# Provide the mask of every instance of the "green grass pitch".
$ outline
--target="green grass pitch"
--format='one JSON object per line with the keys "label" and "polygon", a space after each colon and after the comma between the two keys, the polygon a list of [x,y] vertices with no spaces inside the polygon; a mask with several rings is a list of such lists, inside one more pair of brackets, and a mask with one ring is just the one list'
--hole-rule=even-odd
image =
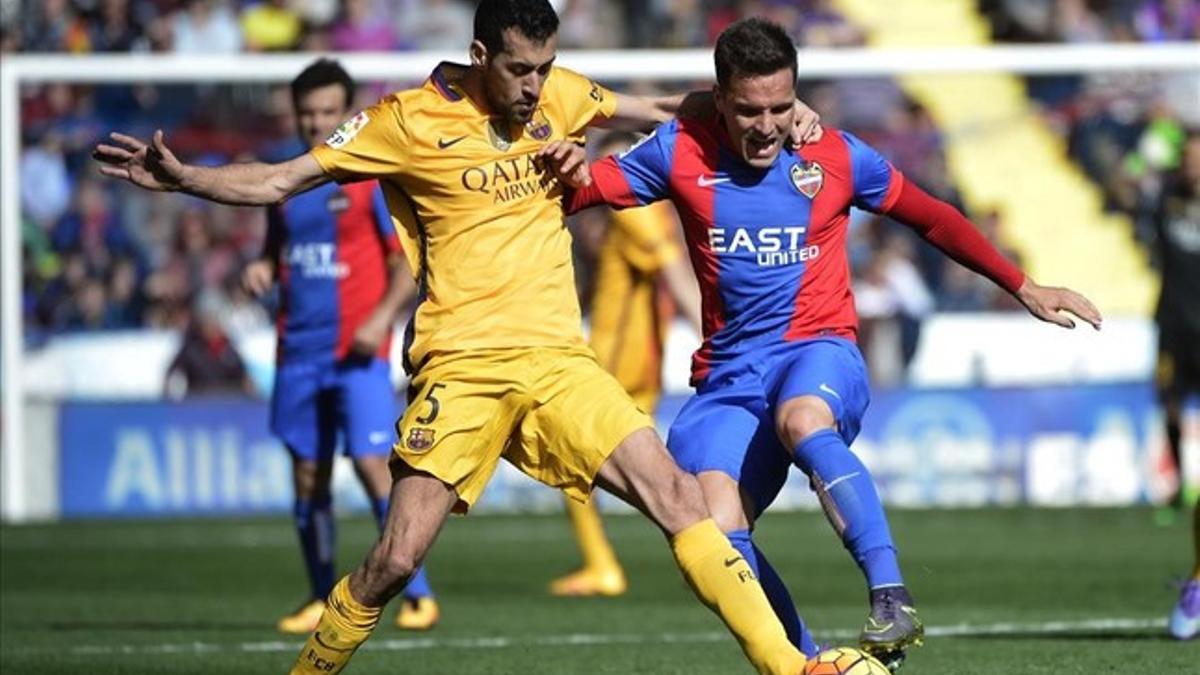
{"label": "green grass pitch", "polygon": [[[283,519],[90,522],[0,528],[0,673],[45,673],[286,673],[301,641],[274,633],[273,621],[302,598],[304,581],[290,521]],[[1165,675],[1200,673],[1200,643],[1182,644],[1166,639],[1163,621],[1176,596],[1167,581],[1191,569],[1189,525],[1154,526],[1149,510],[1017,510],[897,511],[891,515],[904,569],[932,635],[901,672],[910,675],[1116,674]],[[545,516],[454,518],[446,527],[428,565],[442,604],[444,622],[430,634],[405,634],[391,627],[392,610],[346,672],[467,675],[655,674],[724,675],[752,672],[718,621],[695,601],[681,580],[657,531],[636,516],[608,517],[607,526],[630,577],[631,591],[620,599],[555,599],[544,593],[547,581],[574,565],[576,554],[563,517]],[[769,514],[760,525],[759,540],[792,589],[804,616],[821,640],[848,642],[865,617],[865,593],[858,572],[818,512]],[[341,521],[339,552],[342,570],[359,561],[373,535],[372,524],[362,517]]]}

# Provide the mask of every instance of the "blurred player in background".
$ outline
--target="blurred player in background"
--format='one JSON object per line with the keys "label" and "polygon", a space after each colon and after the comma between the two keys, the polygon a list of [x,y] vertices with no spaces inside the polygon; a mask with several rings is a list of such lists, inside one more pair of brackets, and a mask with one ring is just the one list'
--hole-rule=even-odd
{"label": "blurred player in background", "polygon": [[150,145],[120,133],[94,151],[104,173],[149,189],[176,190],[231,204],[270,204],[341,178],[380,176],[392,217],[403,226],[404,251],[419,274],[419,303],[406,334],[405,364],[413,375],[409,405],[398,425],[401,440],[394,446],[392,496],[384,532],[357,570],[334,585],[319,625],[303,647],[293,668],[294,673],[339,673],[376,627],[384,604],[407,586],[452,510],[464,511],[480,497],[501,456],[534,478],[584,501],[596,484],[637,507],[661,528],[690,587],[727,625],[759,673],[794,675],[806,660],[791,644],[746,560],[737,553],[708,514],[698,483],[671,460],[651,421],[601,367],[583,341],[568,232],[563,223],[562,191],[544,155],[550,142],[579,136],[588,125],[621,124],[636,128],[662,121],[685,106],[685,97],[639,98],[616,94],[571,71],[555,67],[558,19],[547,0],[483,0],[476,9],[470,66],[441,63],[422,87],[396,93],[350,119],[309,153],[280,164],[251,163],[209,167],[181,164],[157,131]]}
{"label": "blurred player in background", "polygon": [[[261,297],[278,280],[281,299],[278,321],[277,368],[271,403],[271,430],[291,452],[295,495],[294,517],[310,585],[310,596],[297,611],[278,621],[279,631],[304,635],[315,629],[335,580],[335,523],[332,510],[331,481],[334,454],[340,434],[344,452],[350,456],[381,529],[387,510],[391,481],[387,464],[393,442],[396,413],[389,361],[392,328],[398,313],[414,295],[414,285],[379,185],[374,180],[341,184],[330,182],[269,208],[267,235],[261,257],[244,270],[243,281],[248,290]],[[299,136],[309,148],[320,145],[348,115],[354,100],[355,84],[338,62],[322,59],[307,67],[290,85]],[[438,609],[423,569],[418,569],[406,589],[395,623],[403,629],[430,629],[438,620]]]}
{"label": "blurred player in background", "polygon": [[[1157,250],[1162,276],[1161,292],[1155,316],[1159,331],[1158,391],[1166,417],[1168,441],[1179,473],[1178,491],[1171,502],[1184,509],[1196,496],[1188,490],[1184,443],[1200,443],[1200,132],[1193,130],[1186,139],[1180,167],[1167,176],[1155,215]],[[1198,502],[1193,518],[1193,543],[1196,548],[1196,567],[1190,580],[1184,585],[1170,622],[1170,632],[1178,639],[1188,639],[1200,633],[1200,506]]]}
{"label": "blurred player in background", "polygon": [[[597,256],[591,302],[589,343],[601,365],[616,378],[640,409],[653,416],[662,390],[662,365],[664,345],[676,309],[686,317],[698,335],[700,327],[698,286],[677,242],[678,223],[670,206],[665,203],[610,213]],[[594,502],[583,503],[566,498],[566,508],[582,558],[582,568],[550,583],[551,594],[564,596],[619,595],[626,591],[626,578],[605,532]],[[637,140],[634,134],[614,131],[602,139],[597,150],[605,155],[624,151]]]}
{"label": "blurred player in background", "polygon": [[860,635],[861,646],[894,669],[903,662],[905,648],[922,640],[924,630],[902,576],[888,522],[868,469],[849,448],[858,432],[869,398],[866,367],[855,343],[857,320],[850,290],[846,240],[850,206],[891,215],[965,266],[983,274],[1014,295],[1037,318],[1073,328],[1073,320],[1058,313],[1064,309],[1099,328],[1100,316],[1091,303],[1071,290],[1038,286],[1005,258],[955,208],[933,198],[905,178],[878,153],[847,132],[828,129],[816,144],[785,150],[792,124],[797,55],[791,39],[780,26],[758,18],[733,23],[719,37],[715,48],[717,117],[668,122],[630,151],[592,165],[592,185],[573,192],[570,211],[600,202],[620,208],[672,199],[681,216],[703,298],[704,342],[694,357],[692,379],[697,391],[673,423],[667,446],[683,468],[697,475],[711,514],[754,569],[794,643],[809,656],[817,652],[784,585],[750,537],[755,520],[778,495],[792,463],[807,475],[830,521],[863,572],[869,589],[870,613]]}

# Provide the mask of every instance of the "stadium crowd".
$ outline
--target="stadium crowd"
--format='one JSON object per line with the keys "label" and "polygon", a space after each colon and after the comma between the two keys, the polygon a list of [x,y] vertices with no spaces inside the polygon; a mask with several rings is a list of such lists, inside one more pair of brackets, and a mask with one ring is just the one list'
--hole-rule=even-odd
{"label": "stadium crowd", "polygon": [[[270,324],[269,311],[239,288],[238,272],[260,249],[266,219],[261,210],[223,207],[170,195],[150,195],[97,177],[87,151],[110,129],[123,128],[145,137],[158,127],[166,130],[175,149],[193,161],[224,162],[250,156],[278,160],[299,153],[286,90],[246,86],[78,86],[58,83],[28,86],[21,91],[23,148],[21,157],[26,335],[31,344],[65,332],[149,327],[184,330],[199,299],[211,308],[216,302],[231,334]],[[0,49],[7,52],[199,52],[463,49],[471,37],[471,3],[456,0],[43,0],[0,0]],[[1094,78],[1031,79],[1030,88],[1051,121],[1070,141],[1071,155],[1105,189],[1112,206],[1136,214],[1150,214],[1159,175],[1177,164],[1184,125],[1200,123],[1179,117],[1177,97],[1190,94],[1146,79]],[[899,382],[916,345],[921,319],[933,311],[1009,310],[1017,306],[1005,293],[946,259],[894,223],[861,212],[853,224],[851,253],[856,293],[868,352],[876,334],[891,353],[872,365],[882,384]],[[568,48],[707,46],[727,24],[747,14],[765,15],[788,27],[804,46],[861,45],[864,35],[824,0],[664,0],[655,2],[566,0],[555,3],[562,17],[561,44]],[[825,124],[853,129],[933,195],[962,206],[946,167],[943,136],[932,117],[891,80],[802,83],[801,96],[822,114]],[[1200,34],[1200,1],[1148,0],[1106,3],[1101,13],[1082,0],[1044,3],[1021,0],[982,0],[998,39],[1058,41],[1196,39]],[[989,212],[969,214],[994,240],[1002,214]],[[364,105],[394,84],[365,88]],[[587,252],[581,250],[582,276],[586,288]]]}

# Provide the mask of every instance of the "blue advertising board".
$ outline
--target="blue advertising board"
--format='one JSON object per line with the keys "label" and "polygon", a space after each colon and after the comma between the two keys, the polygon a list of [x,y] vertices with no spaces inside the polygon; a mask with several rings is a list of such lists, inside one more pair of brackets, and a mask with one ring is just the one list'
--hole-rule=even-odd
{"label": "blue advertising board", "polygon": [[[999,504],[1123,504],[1144,502],[1162,491],[1160,419],[1151,387],[1143,383],[1026,389],[895,390],[876,393],[854,448],[872,470],[885,500],[894,505],[939,506]],[[261,401],[238,399],[132,403],[67,402],[60,406],[60,507],[63,516],[131,516],[277,512],[291,509],[291,476],[288,456],[267,430],[267,406]],[[553,507],[558,497],[507,468],[498,472],[477,510],[519,510]],[[800,473],[795,472],[776,504],[780,507],[813,507],[816,503]],[[339,471],[334,497],[342,508],[363,508],[366,502],[349,471]],[[659,427],[665,431],[686,397],[665,397],[659,409]]]}

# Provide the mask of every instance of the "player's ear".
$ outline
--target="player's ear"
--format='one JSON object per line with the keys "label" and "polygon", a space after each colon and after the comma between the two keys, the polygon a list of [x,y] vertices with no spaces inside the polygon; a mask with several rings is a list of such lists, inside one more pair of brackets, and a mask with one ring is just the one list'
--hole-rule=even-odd
{"label": "player's ear", "polygon": [[482,68],[487,66],[489,55],[486,46],[479,40],[473,40],[469,49],[469,53],[472,66]]}

